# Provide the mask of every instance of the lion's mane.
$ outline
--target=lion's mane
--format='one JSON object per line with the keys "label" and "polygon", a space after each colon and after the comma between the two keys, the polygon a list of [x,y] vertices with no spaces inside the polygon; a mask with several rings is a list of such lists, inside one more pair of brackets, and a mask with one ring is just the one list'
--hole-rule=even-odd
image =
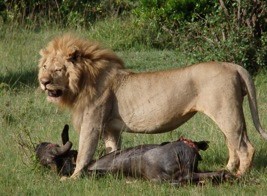
{"label": "lion's mane", "polygon": [[113,69],[119,69],[124,68],[124,64],[122,60],[112,51],[108,49],[101,47],[99,43],[90,41],[76,37],[70,34],[66,34],[56,38],[49,42],[46,48],[40,51],[41,56],[40,65],[46,58],[52,58],[59,55],[63,58],[67,59],[72,62],[74,66],[68,66],[67,70],[69,81],[69,88],[71,92],[69,99],[60,104],[66,105],[74,109],[78,107],[84,107],[87,103],[85,102],[92,100],[96,96],[97,92],[97,85],[102,84],[99,80],[109,76],[108,72],[112,72]]}
{"label": "lion's mane", "polygon": [[[49,67],[50,65],[50,69],[54,66],[53,59],[60,59],[61,62],[65,62],[64,68],[66,69],[65,78],[67,77],[67,82],[60,77],[56,77],[60,84],[52,84],[54,85],[65,89],[64,94],[58,103],[60,105],[65,107],[71,108],[72,112],[74,126],[79,131],[85,108],[92,102],[99,99],[100,96],[112,81],[112,78],[118,70],[124,68],[124,62],[112,51],[102,47],[99,43],[80,38],[70,34],[66,34],[55,38],[48,43],[47,47],[40,51],[41,57],[39,64],[40,71],[39,72],[39,78],[43,78],[44,74],[41,70],[44,65]],[[54,77],[52,72],[44,77]],[[60,87],[61,84],[65,82],[64,87]],[[47,66],[46,62],[50,62]]]}

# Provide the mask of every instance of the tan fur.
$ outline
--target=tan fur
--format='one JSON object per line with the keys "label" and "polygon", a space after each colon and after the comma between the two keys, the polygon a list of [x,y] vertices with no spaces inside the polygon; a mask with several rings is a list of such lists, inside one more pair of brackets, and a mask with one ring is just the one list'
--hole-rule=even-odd
{"label": "tan fur", "polygon": [[262,128],[259,121],[256,99],[255,87],[247,71],[240,66],[229,63],[212,62],[193,65],[181,69],[144,73],[132,73],[124,69],[123,61],[110,50],[104,49],[97,44],[68,35],[64,35],[51,41],[45,49],[41,50],[41,58],[39,64],[39,79],[41,88],[48,93],[48,100],[67,107],[72,110],[74,126],[80,134],[77,164],[72,178],[79,176],[86,165],[90,162],[96,149],[100,136],[103,135],[107,151],[114,151],[119,147],[121,131],[141,133],[160,133],[173,130],[188,120],[199,111],[212,118],[225,135],[229,151],[229,159],[227,167],[231,172],[237,170],[237,175],[241,175],[250,167],[254,152],[254,148],[248,140],[242,105],[244,96],[248,94],[251,112],[256,129],[267,140],[267,135]]}

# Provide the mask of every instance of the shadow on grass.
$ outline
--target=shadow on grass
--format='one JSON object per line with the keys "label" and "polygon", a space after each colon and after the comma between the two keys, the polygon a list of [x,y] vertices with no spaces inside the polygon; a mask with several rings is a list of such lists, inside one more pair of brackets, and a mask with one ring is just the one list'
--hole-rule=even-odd
{"label": "shadow on grass", "polygon": [[267,151],[263,149],[262,149],[258,151],[254,157],[253,164],[252,166],[258,169],[262,169],[267,167]]}
{"label": "shadow on grass", "polygon": [[27,71],[19,72],[11,72],[5,75],[6,76],[0,75],[0,91],[1,89],[1,88],[18,89],[25,87],[37,87],[38,85],[37,75],[37,71],[35,70],[25,70]]}

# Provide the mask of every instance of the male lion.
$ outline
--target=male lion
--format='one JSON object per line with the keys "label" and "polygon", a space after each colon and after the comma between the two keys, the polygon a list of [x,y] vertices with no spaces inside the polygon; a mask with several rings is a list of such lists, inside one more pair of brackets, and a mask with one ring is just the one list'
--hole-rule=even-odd
{"label": "male lion", "polygon": [[229,160],[226,168],[233,172],[237,169],[236,174],[241,175],[250,167],[254,152],[254,149],[247,136],[245,121],[242,105],[244,96],[247,94],[254,124],[259,133],[267,140],[267,134],[263,129],[259,121],[256,99],[255,87],[249,73],[239,65],[222,62],[211,62],[197,64],[180,69],[175,69],[164,71],[141,73],[133,73],[124,69],[123,61],[111,51],[103,48],[97,44],[67,34],[56,38],[48,43],[47,47],[40,51],[41,57],[39,64],[39,80],[41,88],[47,93],[48,100],[57,104],[69,107],[72,111],[74,128],[80,133],[77,162],[75,170],[71,178],[79,177],[83,170],[91,161],[97,146],[99,138],[103,135],[107,152],[111,152],[119,148],[120,142],[120,135],[122,131],[137,133],[161,133],[173,130],[188,120],[199,111],[212,118],[225,135],[229,153]]}

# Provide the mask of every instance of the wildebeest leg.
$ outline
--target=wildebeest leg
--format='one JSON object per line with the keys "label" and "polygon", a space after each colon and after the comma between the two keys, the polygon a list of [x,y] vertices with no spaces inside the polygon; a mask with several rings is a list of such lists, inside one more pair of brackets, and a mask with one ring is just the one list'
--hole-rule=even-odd
{"label": "wildebeest leg", "polygon": [[214,172],[206,172],[192,173],[191,175],[187,175],[178,179],[174,180],[171,181],[171,184],[174,185],[179,185],[177,186],[187,183],[196,183],[207,180],[210,180],[215,183],[219,183],[228,179],[234,178],[233,177],[233,175],[226,171],[216,171]]}
{"label": "wildebeest leg", "polygon": [[198,182],[204,180],[209,179],[207,180],[212,180],[214,182],[218,182],[218,183],[228,179],[233,178],[233,176],[230,172],[224,171],[217,171],[213,172],[207,172],[193,173],[192,177],[192,181]]}

